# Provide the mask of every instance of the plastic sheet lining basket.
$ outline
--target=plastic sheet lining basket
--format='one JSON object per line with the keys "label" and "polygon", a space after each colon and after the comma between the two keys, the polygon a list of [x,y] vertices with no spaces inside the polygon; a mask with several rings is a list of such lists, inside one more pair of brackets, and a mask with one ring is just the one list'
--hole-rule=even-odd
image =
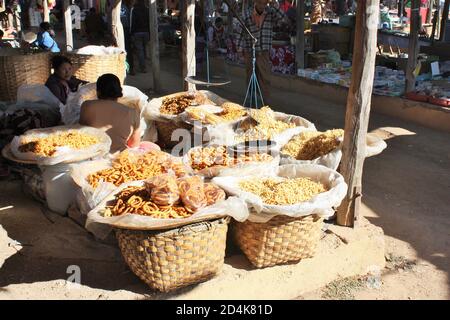
{"label": "plastic sheet lining basket", "polygon": [[237,222],[233,222],[231,229],[232,235],[240,248],[249,260],[255,267],[260,268],[298,261],[305,258],[309,258],[314,256],[317,245],[320,239],[323,218],[316,215],[312,215],[298,218],[294,218],[287,216],[279,215],[264,223],[256,223],[248,221],[241,223]]}
{"label": "plastic sheet lining basket", "polygon": [[50,75],[50,53],[46,52],[36,52],[38,53],[25,52],[20,49],[1,49],[0,54],[0,101],[15,101],[17,98],[17,91],[20,86],[24,84],[44,84]]}
{"label": "plastic sheet lining basket", "polygon": [[99,55],[78,54],[73,52],[64,53],[64,55],[71,60],[74,70],[75,77],[88,82],[96,82],[99,77],[104,74],[109,73],[115,74],[120,80],[123,85],[126,75],[126,64],[125,66],[126,55],[123,53]]}
{"label": "plastic sheet lining basket", "polygon": [[212,221],[196,223],[167,231],[148,231],[116,229],[116,235],[123,257],[130,268],[136,275],[153,289],[166,292],[197,283],[205,281],[213,277],[220,271],[224,261],[227,233],[229,218],[223,218]]}

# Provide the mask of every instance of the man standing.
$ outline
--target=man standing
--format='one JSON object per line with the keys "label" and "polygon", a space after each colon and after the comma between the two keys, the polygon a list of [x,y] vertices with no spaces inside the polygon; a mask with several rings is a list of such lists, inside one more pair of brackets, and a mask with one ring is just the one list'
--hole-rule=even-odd
{"label": "man standing", "polygon": [[124,34],[125,48],[127,55],[127,60],[129,67],[129,75],[135,75],[134,66],[134,52],[132,43],[131,24],[131,15],[132,9],[135,3],[135,0],[127,0],[122,3],[120,17],[123,28]]}
{"label": "man standing", "polygon": [[[274,0],[271,1],[269,6],[269,0],[255,0],[253,8],[249,8],[244,12],[243,21],[246,26],[252,34],[257,40],[255,47],[256,55],[256,74],[262,93],[265,104],[269,104],[270,94],[268,89],[269,81],[269,77],[271,73],[271,65],[269,57],[269,52],[272,46],[273,31],[273,27],[287,18],[279,8],[278,3]],[[237,42],[238,50],[243,53],[246,65],[247,77],[247,84],[252,74],[252,49],[253,41],[249,34],[239,25]]]}
{"label": "man standing", "polygon": [[131,32],[133,40],[133,45],[136,50],[139,62],[140,71],[144,73],[147,72],[145,59],[146,55],[146,47],[150,39],[149,28],[149,8],[145,4],[144,0],[138,0],[131,12]]}

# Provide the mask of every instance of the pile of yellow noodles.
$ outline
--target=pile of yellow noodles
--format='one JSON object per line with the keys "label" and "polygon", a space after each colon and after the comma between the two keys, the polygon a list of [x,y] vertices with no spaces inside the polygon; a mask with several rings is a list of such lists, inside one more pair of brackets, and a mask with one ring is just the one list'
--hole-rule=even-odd
{"label": "pile of yellow noodles", "polygon": [[316,132],[308,131],[295,136],[282,148],[281,153],[288,155],[298,160],[312,160],[327,154],[336,149],[341,143],[339,139],[344,136],[344,130],[340,129],[335,129],[322,132]]}
{"label": "pile of yellow noodles", "polygon": [[81,149],[89,147],[95,144],[99,143],[99,139],[92,135],[79,132],[80,131],[72,130],[66,132],[50,134],[43,138],[30,137],[29,139],[25,138],[23,143],[18,148],[20,152],[32,152],[38,155],[48,157],[53,156],[57,149],[55,148],[65,146],[74,149]]}
{"label": "pile of yellow noodles", "polygon": [[318,182],[315,182],[308,178],[296,178],[292,179],[282,178],[253,178],[255,179],[245,180],[240,182],[239,185],[242,190],[255,194],[262,198],[264,203],[274,205],[291,205],[307,201],[316,195],[323,192],[327,191],[324,185]]}

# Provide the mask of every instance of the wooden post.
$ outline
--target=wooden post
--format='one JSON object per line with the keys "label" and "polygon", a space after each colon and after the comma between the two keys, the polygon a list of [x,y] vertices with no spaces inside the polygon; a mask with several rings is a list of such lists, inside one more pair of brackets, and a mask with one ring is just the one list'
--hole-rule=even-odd
{"label": "wooden post", "polygon": [[195,32],[194,24],[195,14],[195,0],[183,0],[181,8],[182,8],[182,73],[184,85],[183,86],[184,90],[196,90],[196,86],[185,81],[185,77],[190,76],[195,76],[196,72],[195,38],[196,37]]}
{"label": "wooden post", "polygon": [[115,2],[113,5],[112,11],[111,26],[112,34],[118,47],[123,50],[125,50],[125,44],[123,28],[121,22],[120,18],[121,4],[121,0],[115,0]]}
{"label": "wooden post", "polygon": [[372,94],[375,63],[376,49],[377,28],[379,16],[379,0],[360,0],[358,4],[356,16],[355,36],[353,54],[352,77],[347,99],[345,123],[345,130],[343,148],[343,155],[341,163],[341,172],[348,186],[348,190],[346,195],[337,211],[337,224],[345,226],[354,226],[354,222],[358,219],[360,204],[361,206],[361,191],[363,166],[365,155],[366,136],[367,132]]}
{"label": "wooden post", "polygon": [[435,40],[436,31],[437,27],[437,23],[439,19],[439,6],[435,11],[433,16],[432,23],[432,29],[430,37],[431,41],[431,45],[433,45]]}
{"label": "wooden post", "polygon": [[444,41],[445,39],[446,24],[448,19],[449,12],[450,0],[445,0],[442,16],[441,18],[440,33],[439,41]]}
{"label": "wooden post", "polygon": [[43,0],[43,14],[44,22],[48,22],[50,21],[48,4],[47,0]]}
{"label": "wooden post", "polygon": [[70,0],[64,0],[64,26],[65,30],[66,48],[67,51],[72,51],[73,49],[73,43],[72,24],[72,20],[70,6]]}
{"label": "wooden post", "polygon": [[297,0],[297,5],[296,9],[297,15],[297,19],[296,17],[297,22],[296,39],[296,57],[297,69],[299,68],[304,69],[305,67],[304,55],[305,51],[304,28],[304,0]]}
{"label": "wooden post", "polygon": [[415,88],[415,76],[414,72],[416,68],[417,64],[417,59],[419,51],[418,33],[420,29],[421,18],[419,13],[420,7],[420,0],[412,0],[410,30],[409,38],[408,57],[407,64],[405,72],[406,78],[406,83],[405,92],[412,92]]}
{"label": "wooden post", "polygon": [[161,88],[160,75],[159,45],[158,28],[157,0],[149,0],[149,19],[150,31],[149,29],[150,35],[150,50],[151,62],[153,81],[153,89],[155,92],[159,92]]}

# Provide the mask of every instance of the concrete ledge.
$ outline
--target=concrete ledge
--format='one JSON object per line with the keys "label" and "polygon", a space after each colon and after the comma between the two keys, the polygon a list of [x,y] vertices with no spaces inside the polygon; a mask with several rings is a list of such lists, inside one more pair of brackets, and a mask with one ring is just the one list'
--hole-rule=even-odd
{"label": "concrete ledge", "polygon": [[[212,280],[177,292],[163,297],[171,299],[292,299],[302,294],[319,288],[340,277],[346,277],[366,274],[373,268],[384,268],[385,262],[385,250],[384,237],[382,229],[371,224],[363,218],[360,227],[356,229],[345,228],[331,225],[320,242],[316,257],[298,262],[300,263],[261,269],[254,269],[243,255],[236,255],[226,258],[225,265],[221,274]],[[157,299],[162,297],[158,295],[151,298]]]}
{"label": "concrete ledge", "polygon": [[[414,101],[398,97],[393,97],[377,95],[372,95],[372,111],[401,119],[434,129],[450,132],[450,108],[442,107],[427,103]],[[333,84],[328,84],[313,80],[290,75],[272,74],[270,78],[271,85],[279,89],[286,90],[309,96],[319,96],[324,99],[337,104],[345,105],[346,103],[348,88]],[[231,75],[245,79],[245,68],[241,65],[229,63],[224,64],[223,60],[214,57],[211,62],[215,70],[222,70],[219,72],[224,72],[223,67],[227,68],[226,72]]]}

